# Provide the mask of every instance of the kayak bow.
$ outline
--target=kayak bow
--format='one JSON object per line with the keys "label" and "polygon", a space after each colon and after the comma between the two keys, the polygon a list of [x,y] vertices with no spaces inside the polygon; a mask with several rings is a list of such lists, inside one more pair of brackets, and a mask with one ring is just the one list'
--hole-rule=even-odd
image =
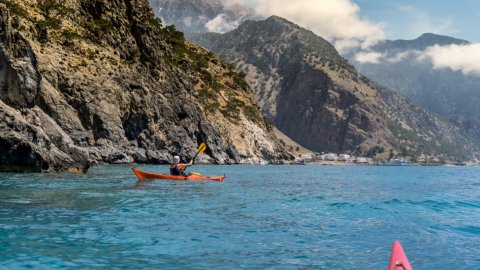
{"label": "kayak bow", "polygon": [[139,180],[157,179],[164,180],[186,181],[216,181],[221,182],[224,180],[225,176],[217,176],[209,177],[203,176],[196,174],[194,174],[186,176],[178,176],[166,174],[160,174],[142,171],[134,167],[131,168]]}
{"label": "kayak bow", "polygon": [[393,245],[388,270],[412,270],[412,268],[404,251],[401,245],[398,241],[395,241]]}

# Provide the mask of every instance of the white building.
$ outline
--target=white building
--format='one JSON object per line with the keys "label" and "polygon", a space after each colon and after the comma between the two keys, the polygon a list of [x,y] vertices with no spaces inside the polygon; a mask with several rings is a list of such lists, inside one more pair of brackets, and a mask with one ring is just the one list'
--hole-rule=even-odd
{"label": "white building", "polygon": [[338,159],[338,155],[334,153],[329,153],[325,155],[324,156],[324,160],[329,161],[337,161]]}
{"label": "white building", "polygon": [[356,163],[362,164],[366,164],[368,163],[368,159],[364,157],[358,157],[356,161]]}

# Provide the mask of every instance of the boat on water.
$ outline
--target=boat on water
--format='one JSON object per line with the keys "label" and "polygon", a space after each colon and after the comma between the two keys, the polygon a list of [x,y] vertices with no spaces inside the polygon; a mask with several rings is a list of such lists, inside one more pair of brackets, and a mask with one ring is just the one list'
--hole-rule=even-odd
{"label": "boat on water", "polygon": [[179,176],[167,174],[162,174],[143,171],[138,169],[132,166],[132,170],[139,180],[152,180],[156,179],[161,180],[187,181],[213,181],[222,182],[225,178],[225,176],[213,176],[211,177],[203,176],[199,174],[195,173],[188,175],[179,175]]}

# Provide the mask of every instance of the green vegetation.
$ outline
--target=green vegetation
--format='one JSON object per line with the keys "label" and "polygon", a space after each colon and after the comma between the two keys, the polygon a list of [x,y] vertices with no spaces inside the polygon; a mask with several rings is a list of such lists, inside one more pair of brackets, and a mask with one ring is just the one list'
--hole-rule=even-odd
{"label": "green vegetation", "polygon": [[374,157],[378,154],[381,154],[385,152],[385,151],[384,147],[376,145],[378,146],[376,146],[371,147],[368,151],[367,149],[366,156],[369,157]]}
{"label": "green vegetation", "polygon": [[48,40],[48,30],[56,30],[61,29],[62,21],[65,17],[73,13],[74,11],[73,9],[69,8],[62,4],[52,0],[43,0],[38,3],[37,7],[39,8],[41,14],[45,19],[37,20],[35,22],[40,31],[40,40],[44,41]]}
{"label": "green vegetation", "polygon": [[83,55],[87,58],[91,60],[95,59],[96,57],[99,53],[97,50],[94,50],[89,48],[83,51],[82,52]]}
{"label": "green vegetation", "polygon": [[468,160],[469,158],[465,151],[462,141],[451,143],[442,140],[438,140],[434,138],[430,139],[426,139],[422,136],[419,135],[419,131],[404,129],[398,121],[390,121],[388,124],[389,129],[402,144],[401,149],[401,156],[409,156],[415,158],[417,158],[423,154],[429,155],[440,156],[445,155],[450,158],[464,160]]}
{"label": "green vegetation", "polygon": [[215,101],[211,103],[210,103],[205,106],[205,108],[208,112],[212,113],[218,110],[221,106],[219,102]]}
{"label": "green vegetation", "polygon": [[61,27],[61,20],[57,18],[46,18],[43,20],[39,20],[36,22],[38,27],[43,30],[52,29],[60,29]]}
{"label": "green vegetation", "polygon": [[159,18],[153,17],[149,17],[149,23],[153,26],[158,29],[162,29],[163,25],[162,20]]}
{"label": "green vegetation", "polygon": [[177,65],[179,60],[180,61],[186,57],[188,51],[186,43],[183,32],[181,32],[176,29],[174,25],[171,25],[164,28],[161,28],[161,33],[165,36],[166,40],[171,46],[174,55],[174,59],[170,59]]}
{"label": "green vegetation", "polygon": [[62,31],[62,36],[66,38],[67,39],[81,39],[84,37],[82,36],[76,32],[74,31],[65,29],[65,30]]}
{"label": "green vegetation", "polygon": [[110,20],[102,19],[97,19],[95,20],[85,21],[83,24],[86,29],[92,34],[96,37],[98,37],[105,33],[107,33],[113,28],[113,24]]}
{"label": "green vegetation", "polygon": [[140,51],[138,47],[135,47],[130,50],[129,59],[127,60],[134,61],[140,57]]}
{"label": "green vegetation", "polygon": [[240,118],[239,116],[240,112],[239,107],[241,108],[245,107],[245,103],[243,101],[236,99],[232,99],[234,100],[230,100],[225,107],[221,108],[220,110],[225,117],[234,119],[235,120],[239,120]]}
{"label": "green vegetation", "polygon": [[243,111],[246,117],[251,120],[255,122],[261,121],[261,117],[259,114],[259,110],[252,106],[245,106],[243,109]]}
{"label": "green vegetation", "polygon": [[79,40],[84,39],[84,37],[78,33],[74,31],[66,29],[64,29],[61,34],[64,38],[65,39],[63,43],[64,46],[74,46],[74,40]]}
{"label": "green vegetation", "polygon": [[233,77],[232,75],[234,83],[239,86],[243,89],[245,90],[248,89],[249,86],[245,78],[246,78],[246,74],[243,72],[234,72]]}
{"label": "green vegetation", "polygon": [[64,4],[58,3],[56,1],[52,0],[44,0],[39,2],[38,7],[41,10],[45,17],[57,16],[58,17],[65,17],[65,16],[74,12],[75,11],[71,8],[66,7]]}
{"label": "green vegetation", "polygon": [[12,13],[25,18],[27,17],[27,11],[24,9],[18,4],[11,0],[4,0],[4,2],[7,7],[10,11]]}
{"label": "green vegetation", "polygon": [[205,103],[209,103],[209,102],[217,99],[217,94],[213,91],[210,90],[206,88],[205,88],[198,91],[197,92],[199,98]]}

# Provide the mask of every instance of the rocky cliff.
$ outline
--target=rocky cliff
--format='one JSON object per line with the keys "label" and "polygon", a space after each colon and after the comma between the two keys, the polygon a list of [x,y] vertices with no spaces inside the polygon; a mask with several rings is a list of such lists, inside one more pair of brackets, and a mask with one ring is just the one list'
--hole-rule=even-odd
{"label": "rocky cliff", "polygon": [[329,42],[298,26],[281,18],[274,16],[262,21],[248,21],[235,30],[225,34],[208,34],[193,36],[192,40],[223,56],[228,60],[236,63],[241,71],[245,72],[265,116],[273,121],[281,131],[305,147],[317,151],[347,152],[362,155],[387,157],[397,149],[396,140],[388,128],[387,118],[382,108],[381,98],[369,82],[354,69],[346,60],[341,57]]}
{"label": "rocky cliff", "polygon": [[167,163],[172,154],[180,154],[185,160],[193,155],[199,143],[206,142],[208,147],[203,161],[217,163],[266,162],[292,158],[290,154],[284,150],[264,121],[254,100],[252,91],[241,75],[215,55],[185,41],[182,34],[173,27],[163,27],[161,21],[155,18],[146,0],[74,0],[64,1],[42,0],[1,0],[0,8],[0,171],[85,171],[90,164],[143,162],[154,163]]}

